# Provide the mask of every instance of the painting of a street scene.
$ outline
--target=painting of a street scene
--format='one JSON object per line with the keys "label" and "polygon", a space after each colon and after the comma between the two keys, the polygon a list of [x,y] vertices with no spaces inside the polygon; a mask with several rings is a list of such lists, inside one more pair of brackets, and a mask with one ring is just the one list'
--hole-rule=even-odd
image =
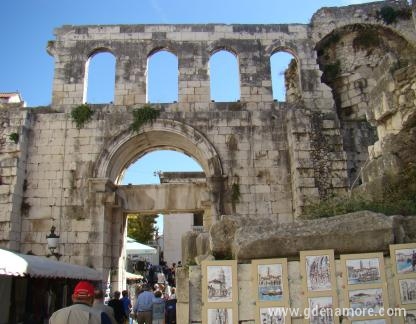
{"label": "painting of a street scene", "polygon": [[207,290],[208,302],[232,302],[232,266],[207,266]]}
{"label": "painting of a street scene", "polygon": [[348,280],[348,285],[361,284],[366,284],[381,283],[382,279],[381,280],[380,263],[379,258],[369,258],[367,259],[360,259],[346,260],[346,265]]}
{"label": "painting of a street scene", "polygon": [[416,324],[416,310],[406,310],[405,320],[405,324]]}
{"label": "painting of a street scene", "polygon": [[260,311],[260,324],[285,324],[285,319],[282,307],[263,307],[265,308],[260,308],[259,313]]}
{"label": "painting of a street scene", "polygon": [[400,295],[400,299],[402,304],[409,304],[416,303],[416,279],[401,279],[399,281]]}
{"label": "painting of a street scene", "polygon": [[330,259],[329,255],[319,255],[315,256],[306,256],[306,271],[307,287],[309,291],[320,291],[331,290],[332,285],[331,282],[331,270]]}
{"label": "painting of a street scene", "polygon": [[232,316],[232,309],[230,308],[219,308],[215,309],[208,309],[208,324],[231,324],[233,323]]}
{"label": "painting of a street scene", "polygon": [[310,313],[309,324],[333,324],[334,320],[333,313],[334,315],[333,306],[333,298],[329,296],[325,297],[319,297],[309,298],[309,307]]}
{"label": "painting of a street scene", "polygon": [[[374,313],[372,314],[378,313],[383,306],[384,302],[383,301],[382,288],[372,288],[374,289],[369,289],[355,290],[349,291],[349,297],[350,307],[355,310],[359,310],[360,316],[365,316],[369,314],[369,312]],[[358,311],[356,313],[358,316]]]}
{"label": "painting of a street scene", "polygon": [[278,301],[282,300],[283,296],[282,275],[282,264],[260,264],[257,269],[258,279],[258,299],[261,301]]}
{"label": "painting of a street scene", "polygon": [[397,249],[396,251],[395,249],[396,266],[396,270],[398,274],[405,274],[412,273],[416,272],[416,249]]}

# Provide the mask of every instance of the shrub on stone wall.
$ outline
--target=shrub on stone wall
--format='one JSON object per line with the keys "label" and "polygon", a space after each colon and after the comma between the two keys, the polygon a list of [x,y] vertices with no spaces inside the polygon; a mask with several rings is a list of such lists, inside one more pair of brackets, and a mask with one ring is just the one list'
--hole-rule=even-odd
{"label": "shrub on stone wall", "polygon": [[71,116],[72,120],[76,125],[78,129],[82,128],[88,121],[90,121],[94,112],[87,104],[83,104],[74,108],[71,112]]}
{"label": "shrub on stone wall", "polygon": [[145,105],[145,106],[135,109],[132,111],[133,117],[133,122],[130,126],[130,130],[137,132],[138,132],[143,125],[150,122],[151,123],[158,118],[160,114],[160,110],[156,109],[155,109],[149,105]]}
{"label": "shrub on stone wall", "polygon": [[362,210],[368,210],[385,214],[386,215],[416,215],[416,165],[410,165],[397,174],[386,174],[383,178],[383,184],[379,194],[370,193],[373,195],[352,194],[351,196],[334,196],[321,201],[308,204],[300,218],[305,219],[313,219],[327,217],[349,213]]}
{"label": "shrub on stone wall", "polygon": [[409,8],[405,8],[397,9],[390,6],[384,6],[379,10],[377,15],[379,19],[381,19],[388,25],[392,24],[397,22],[398,19],[402,19],[407,20],[411,18],[412,14],[411,9]]}

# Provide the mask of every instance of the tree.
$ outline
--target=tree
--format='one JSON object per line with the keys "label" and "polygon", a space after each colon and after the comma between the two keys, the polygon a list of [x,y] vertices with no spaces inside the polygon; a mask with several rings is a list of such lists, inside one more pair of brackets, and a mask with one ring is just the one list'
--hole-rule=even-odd
{"label": "tree", "polygon": [[145,243],[153,239],[156,229],[156,219],[159,215],[147,215],[131,214],[127,214],[128,220],[127,229],[128,237],[132,238],[141,243]]}

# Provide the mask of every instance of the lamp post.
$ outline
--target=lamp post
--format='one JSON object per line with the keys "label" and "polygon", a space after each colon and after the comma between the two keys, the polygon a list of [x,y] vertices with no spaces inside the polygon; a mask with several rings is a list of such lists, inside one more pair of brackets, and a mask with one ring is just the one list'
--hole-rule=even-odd
{"label": "lamp post", "polygon": [[51,251],[51,254],[48,254],[47,257],[54,256],[59,260],[62,255],[61,253],[55,252],[58,246],[60,236],[55,234],[56,227],[54,226],[52,226],[50,230],[51,232],[50,234],[46,236],[47,240],[48,249]]}

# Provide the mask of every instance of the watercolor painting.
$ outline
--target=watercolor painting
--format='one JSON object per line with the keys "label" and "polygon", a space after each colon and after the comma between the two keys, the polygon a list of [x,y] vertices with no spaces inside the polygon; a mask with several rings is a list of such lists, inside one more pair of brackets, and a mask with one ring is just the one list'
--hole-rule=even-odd
{"label": "watercolor painting", "polygon": [[283,299],[283,291],[282,278],[283,280],[282,265],[280,264],[277,263],[273,264],[259,264],[257,267],[257,273],[258,295],[258,299],[261,301],[279,301]]}
{"label": "watercolor painting", "polygon": [[329,255],[316,255],[314,256],[306,256],[305,260],[306,262],[306,269],[307,289],[310,291],[323,291],[332,289],[331,276],[331,272],[330,259]]}
{"label": "watercolor painting", "polygon": [[401,279],[398,281],[400,294],[400,299],[402,304],[409,304],[416,303],[416,278],[411,278],[409,279]]}
{"label": "watercolor painting", "polygon": [[359,259],[352,259],[346,260],[346,266],[348,281],[348,285],[361,284],[366,284],[381,283],[382,281],[380,269],[380,262],[379,258],[361,258]]}
{"label": "watercolor painting", "polygon": [[207,266],[207,294],[209,302],[233,302],[232,289],[232,266],[219,265],[217,266]]}
{"label": "watercolor painting", "polygon": [[208,314],[208,324],[232,324],[233,322],[233,318],[232,309],[230,308],[218,308],[214,309],[209,309],[207,310]]}
{"label": "watercolor painting", "polygon": [[285,318],[284,314],[283,309],[282,307],[262,307],[259,309],[260,315],[259,313],[260,319],[260,323],[263,324],[285,324]]}
{"label": "watercolor painting", "polygon": [[325,296],[323,297],[313,297],[308,299],[310,314],[309,323],[314,324],[334,324],[333,298],[330,296]]}

